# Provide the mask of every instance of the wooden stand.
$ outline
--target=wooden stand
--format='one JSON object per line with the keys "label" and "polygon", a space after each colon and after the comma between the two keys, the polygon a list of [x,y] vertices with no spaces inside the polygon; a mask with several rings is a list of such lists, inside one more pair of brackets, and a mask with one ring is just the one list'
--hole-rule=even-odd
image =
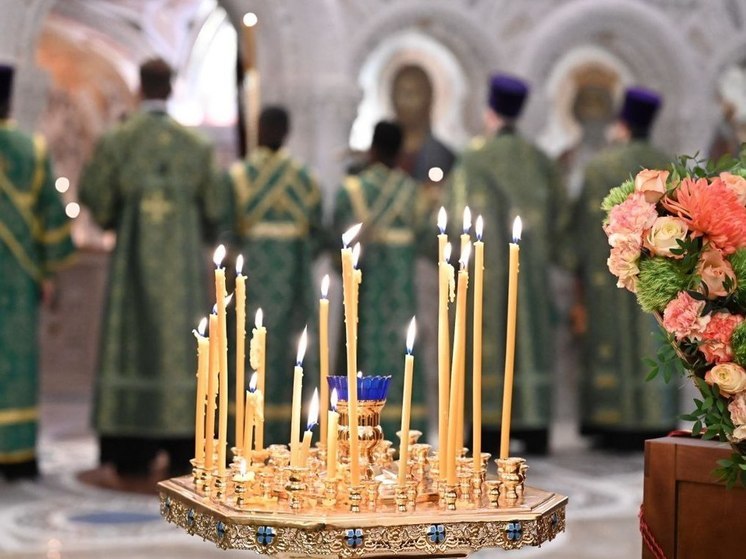
{"label": "wooden stand", "polygon": [[[746,552],[744,537],[746,529],[746,490],[738,486],[728,491],[713,473],[717,466],[717,461],[729,457],[733,452],[727,444],[688,438],[668,437],[646,441],[643,510],[642,520],[646,523],[650,533],[667,559],[697,559],[706,557],[710,559],[743,557]],[[643,542],[642,559],[654,559],[658,557]]]}

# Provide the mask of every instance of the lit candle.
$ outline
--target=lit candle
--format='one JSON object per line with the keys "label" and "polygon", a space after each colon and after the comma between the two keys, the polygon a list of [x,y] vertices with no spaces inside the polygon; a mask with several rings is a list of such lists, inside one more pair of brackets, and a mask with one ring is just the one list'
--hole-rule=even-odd
{"label": "lit candle", "polygon": [[223,475],[226,469],[227,429],[228,397],[227,355],[226,298],[225,269],[221,265],[226,252],[225,248],[221,243],[214,253],[214,262],[216,266],[215,275],[215,286],[218,316],[219,362],[219,386],[218,391],[219,399],[218,414],[219,418],[218,433],[218,468],[219,474]]}
{"label": "lit candle", "polygon": [[399,463],[398,480],[399,485],[404,485],[407,480],[407,467],[409,455],[409,435],[410,425],[413,372],[414,358],[412,353],[414,341],[416,333],[416,322],[414,316],[410,323],[407,333],[403,392],[401,426],[400,457]]}
{"label": "lit candle", "polygon": [[457,418],[460,407],[459,398],[463,400],[463,392],[460,388],[463,382],[466,335],[466,313],[468,281],[468,264],[470,245],[466,244],[466,249],[462,254],[458,276],[458,282],[456,304],[456,314],[454,332],[453,358],[451,368],[448,445],[447,476],[447,483],[453,486],[456,482],[456,459],[460,452],[458,430],[464,424]]}
{"label": "lit candle", "polygon": [[[329,363],[328,327],[329,313],[329,306],[328,293],[330,280],[328,274],[323,277],[321,284],[321,298],[319,304],[319,346],[320,368],[320,408],[328,411],[329,403],[328,373]],[[327,441],[327,419],[326,414],[322,413],[320,419],[320,428],[319,439],[322,445]]]}
{"label": "lit candle", "polygon": [[212,312],[209,317],[209,369],[207,395],[206,409],[205,444],[205,469],[211,471],[214,466],[214,449],[216,398],[217,398],[219,361],[219,339],[217,313],[217,306],[214,306]]}
{"label": "lit candle", "polygon": [[196,409],[195,418],[195,460],[198,464],[203,465],[205,457],[205,430],[206,408],[206,397],[209,369],[209,340],[205,336],[208,318],[204,317],[199,324],[197,330],[192,330],[198,345],[197,349],[198,357],[197,380]]}
{"label": "lit candle", "polygon": [[327,441],[327,478],[335,478],[337,474],[338,425],[339,415],[337,411],[337,407],[338,397],[336,388],[332,391],[331,400],[331,405],[332,409],[328,411],[328,429],[326,443]]}
{"label": "lit candle", "polygon": [[461,242],[460,249],[461,260],[462,259],[466,249],[466,245],[470,244],[471,239],[469,234],[471,227],[471,212],[470,207],[466,206],[463,212],[463,227],[462,234],[460,237]]}
{"label": "lit candle", "polygon": [[307,328],[305,328],[299,342],[295,368],[294,369],[294,377],[292,397],[291,432],[290,446],[291,452],[291,466],[299,466],[300,422],[301,406],[302,384],[303,371],[302,364],[306,349],[307,341]]}
{"label": "lit candle", "polygon": [[439,230],[438,241],[439,250],[438,253],[438,263],[442,262],[445,258],[445,248],[448,240],[446,232],[447,222],[447,213],[444,207],[441,207],[438,213],[437,220],[437,226]]}
{"label": "lit candle", "polygon": [[358,329],[359,325],[359,293],[360,285],[362,282],[362,272],[358,267],[361,250],[361,246],[358,241],[354,246],[352,252],[353,274],[353,285],[354,295],[353,299],[354,309],[354,316],[355,338],[357,340]]}
{"label": "lit candle", "polygon": [[[458,423],[457,430],[457,446],[459,454],[464,445],[464,429],[463,429],[465,410],[465,352],[464,356],[458,365],[464,368],[464,371],[459,373],[459,377],[462,383],[458,387],[459,392],[458,397],[458,411],[455,417]],[[472,217],[470,207],[466,206],[463,213],[463,231],[460,239],[461,243],[460,250],[462,261],[465,253],[471,249],[471,238],[469,233],[472,225]],[[464,331],[466,328],[466,323],[464,323]],[[464,353],[466,350],[466,346],[464,346]]]}
{"label": "lit candle", "polygon": [[509,457],[512,398],[514,371],[515,342],[516,330],[519,260],[519,247],[518,242],[521,238],[522,226],[521,219],[518,215],[514,220],[513,229],[513,242],[509,244],[509,262],[508,305],[506,332],[506,349],[501,430],[501,437],[500,458],[504,459]]}
{"label": "lit candle", "polygon": [[344,305],[347,353],[348,403],[348,414],[350,457],[350,479],[353,486],[360,485],[359,455],[357,397],[357,364],[355,319],[353,298],[355,293],[353,287],[353,270],[352,251],[349,247],[349,243],[356,237],[360,230],[362,223],[349,229],[342,237],[343,245],[341,253],[342,260]]}
{"label": "lit candle", "polygon": [[257,374],[255,371],[250,378],[249,389],[246,393],[246,409],[243,428],[243,440],[245,444],[245,457],[250,463],[251,457],[251,447],[253,443],[253,434],[255,423],[256,397],[257,381]]}
{"label": "lit candle", "polygon": [[475,230],[477,239],[474,245],[474,298],[473,321],[473,354],[472,363],[473,367],[472,374],[473,402],[472,409],[473,413],[472,424],[473,468],[475,472],[479,472],[482,466],[481,459],[481,442],[482,408],[481,394],[482,390],[482,342],[483,308],[484,246],[482,239],[483,227],[483,219],[481,215],[476,220]]}
{"label": "lit candle", "polygon": [[[450,355],[449,300],[451,300],[451,287],[454,280],[454,269],[449,263],[451,251],[451,244],[447,242],[443,253],[443,257],[439,262],[439,319],[438,336],[439,404],[439,421],[438,425],[439,433],[439,452],[441,459],[445,459],[447,451],[448,429],[449,383]],[[447,470],[443,465],[439,470],[440,479],[445,481]]]}
{"label": "lit candle", "polygon": [[[255,344],[255,352],[256,362],[253,366],[258,374],[257,389],[259,393],[264,394],[265,390],[266,354],[266,328],[263,324],[263,312],[260,307],[255,314],[255,325],[252,342]],[[264,427],[264,402],[262,398],[257,404],[257,411],[255,421],[255,450],[262,450],[264,447],[263,443]]]}
{"label": "lit candle", "polygon": [[319,415],[319,397],[318,388],[314,388],[314,393],[309,408],[307,423],[307,428],[304,434],[300,454],[299,466],[306,467],[307,465],[312,436],[312,429],[317,424]]}
{"label": "lit candle", "polygon": [[239,255],[236,260],[236,370],[236,413],[235,418],[236,446],[240,451],[245,449],[247,454],[251,450],[250,446],[245,446],[243,441],[244,407],[245,361],[245,339],[246,333],[245,329],[246,295],[246,276],[242,274],[244,260],[242,255]]}

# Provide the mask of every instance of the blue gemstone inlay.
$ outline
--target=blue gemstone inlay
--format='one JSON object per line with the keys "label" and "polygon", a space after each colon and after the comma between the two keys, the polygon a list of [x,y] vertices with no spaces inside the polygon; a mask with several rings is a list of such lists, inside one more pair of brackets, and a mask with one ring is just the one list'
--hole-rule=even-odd
{"label": "blue gemstone inlay", "polygon": [[557,512],[554,512],[551,517],[551,525],[553,529],[556,529],[559,523],[559,516]]}
{"label": "blue gemstone inlay", "polygon": [[430,542],[436,544],[441,543],[445,540],[446,534],[444,525],[439,524],[437,525],[429,525],[427,532],[427,537]]}
{"label": "blue gemstone inlay", "polygon": [[218,536],[218,538],[222,539],[225,536],[226,528],[225,524],[221,521],[218,521],[217,525],[216,526],[216,532]]}
{"label": "blue gemstone inlay", "polygon": [[[368,376],[358,377],[357,382],[358,400],[386,400],[391,379],[390,375],[388,376]],[[336,388],[339,400],[347,401],[348,397],[347,384],[347,376],[327,376],[330,392]]]}
{"label": "blue gemstone inlay", "polygon": [[190,526],[194,524],[195,518],[195,512],[193,509],[189,509],[187,513],[187,522]]}
{"label": "blue gemstone inlay", "polygon": [[506,529],[507,536],[508,540],[513,541],[519,541],[522,537],[522,527],[520,522],[509,522]]}
{"label": "blue gemstone inlay", "polygon": [[364,537],[362,529],[358,528],[356,529],[347,529],[345,533],[345,537],[347,545],[353,548],[359,547],[363,545],[363,539]]}
{"label": "blue gemstone inlay", "polygon": [[257,542],[261,545],[266,546],[270,545],[273,541],[276,535],[275,531],[273,527],[265,526],[259,526],[257,530],[256,535]]}

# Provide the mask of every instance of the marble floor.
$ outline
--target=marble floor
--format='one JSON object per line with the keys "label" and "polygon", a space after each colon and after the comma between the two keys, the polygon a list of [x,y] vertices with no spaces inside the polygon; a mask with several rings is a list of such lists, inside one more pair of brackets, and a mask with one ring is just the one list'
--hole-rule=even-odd
{"label": "marble floor", "polygon": [[[183,533],[161,519],[156,497],[120,493],[86,486],[77,480],[76,472],[96,466],[95,440],[87,425],[88,406],[86,398],[57,399],[42,404],[41,466],[45,476],[38,482],[0,483],[0,556],[4,559],[90,559],[104,557],[112,559],[233,557],[246,556],[247,552],[221,551],[212,544]],[[625,559],[639,556],[641,543],[637,525],[637,514],[642,494],[642,454],[611,454],[588,450],[574,435],[570,425],[559,424],[555,430],[551,446],[557,449],[549,458],[529,458],[531,485],[555,491],[569,496],[566,533],[541,548],[527,548],[510,554],[515,557],[532,557]],[[489,557],[505,553],[486,549],[477,557]]]}

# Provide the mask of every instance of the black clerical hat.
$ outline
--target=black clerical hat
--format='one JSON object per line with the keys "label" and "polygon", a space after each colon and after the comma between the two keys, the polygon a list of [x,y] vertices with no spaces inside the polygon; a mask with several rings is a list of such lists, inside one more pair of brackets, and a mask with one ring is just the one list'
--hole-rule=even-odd
{"label": "black clerical hat", "polygon": [[636,87],[626,89],[624,103],[619,118],[632,128],[646,130],[651,126],[662,103],[662,97],[656,92],[642,88]]}
{"label": "black clerical hat", "polygon": [[489,106],[498,114],[510,118],[514,118],[518,116],[522,109],[529,92],[529,88],[527,84],[516,77],[505,74],[495,74],[490,78],[489,101]]}
{"label": "black clerical hat", "polygon": [[12,91],[14,72],[13,66],[4,64],[0,64],[0,102],[6,102],[11,98]]}

